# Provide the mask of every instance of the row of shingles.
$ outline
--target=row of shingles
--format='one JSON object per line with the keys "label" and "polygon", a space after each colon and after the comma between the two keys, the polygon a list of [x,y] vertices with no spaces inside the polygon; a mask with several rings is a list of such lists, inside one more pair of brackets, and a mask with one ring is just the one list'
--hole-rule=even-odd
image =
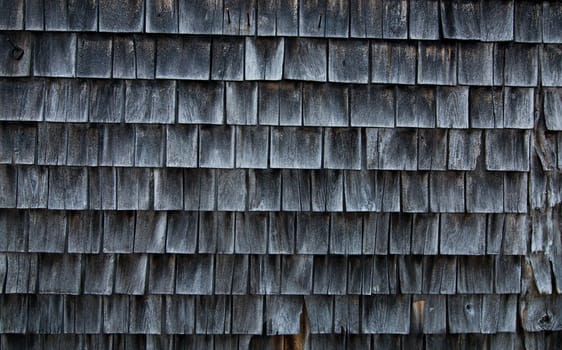
{"label": "row of shingles", "polygon": [[[66,333],[90,334],[95,333],[118,334],[123,333],[146,334],[293,334],[299,331],[298,317],[304,304],[314,317],[310,320],[311,333],[321,333],[345,332],[353,334],[407,334],[415,327],[420,334],[469,333],[515,332],[517,323],[518,295],[487,295],[413,296],[409,295],[391,296],[291,296],[162,296],[154,295],[142,296],[120,295],[102,296],[22,295],[0,295],[0,303],[3,307],[0,313],[0,332],[5,333],[57,334]],[[554,311],[559,304],[553,297],[541,297],[535,303],[525,304],[532,314],[522,322],[527,331],[536,331],[537,316],[532,308],[538,308],[540,303],[553,301],[548,309]],[[549,323],[551,330],[560,330],[559,314],[555,313]]]}
{"label": "row of shingles", "polygon": [[351,5],[345,0],[321,0],[311,1],[285,0],[281,1],[261,0],[232,1],[228,0],[217,0],[194,4],[177,1],[163,2],[159,0],[113,2],[105,0],[93,1],[82,4],[75,4],[65,0],[59,0],[52,6],[46,6],[38,0],[2,1],[6,10],[0,18],[0,28],[12,30],[85,31],[179,33],[189,34],[334,37],[358,37],[396,39],[410,38],[435,40],[441,37],[462,40],[543,42],[562,42],[560,23],[562,16],[562,8],[560,4],[547,1],[542,2],[512,1],[492,2],[476,0],[465,2],[407,0],[371,0]]}
{"label": "row of shingles", "polygon": [[526,286],[532,285],[537,294],[553,294],[552,283],[557,293],[561,291],[562,282],[559,266],[555,265],[556,279],[546,275],[551,272],[549,259],[543,256],[534,260],[526,258],[522,266],[520,256],[419,256],[403,255],[399,256],[287,255],[203,254],[176,255],[168,254],[57,254],[1,253],[0,258],[2,282],[0,286],[0,292],[4,294],[84,294],[103,295],[120,294],[133,295],[158,294],[203,295],[332,295],[421,294],[517,294],[531,289]]}
{"label": "row of shingles", "polygon": [[[277,211],[358,212],[373,211],[419,213],[431,212],[456,213],[526,213],[530,202],[533,209],[551,207],[560,203],[560,176],[549,176],[543,179],[532,176],[529,185],[529,175],[524,172],[497,172],[480,170],[473,172],[419,172],[315,170],[203,169],[183,169],[54,167],[38,166],[19,166],[1,165],[0,170],[2,177],[2,186],[0,196],[0,208],[40,208],[77,210],[94,209],[117,210],[207,210],[230,211]],[[527,190],[542,189],[553,191],[542,200]]]}
{"label": "row of shingles", "polygon": [[[3,210],[0,217],[1,236],[0,251],[7,252],[96,253],[139,253],[206,254],[213,253],[236,254],[279,254],[384,255],[388,254],[459,255],[523,255],[531,251],[558,254],[562,251],[560,239],[552,241],[548,250],[538,243],[552,235],[544,225],[548,220],[540,217],[532,218],[519,214],[476,214],[332,213],[196,212],[192,211],[166,212],[140,211],[103,211]],[[551,221],[557,222],[559,218],[551,216]]]}
{"label": "row of shingles", "polygon": [[[129,80],[102,80],[38,79],[24,80],[2,79],[0,83],[1,120],[15,121],[81,122],[102,123],[209,124],[307,126],[321,126],[342,127],[350,126],[369,127],[451,128],[459,129],[480,128],[532,129],[535,125],[534,120],[535,109],[543,109],[547,130],[561,130],[559,114],[562,109],[562,88],[539,89],[520,87],[489,88],[485,87],[432,87],[377,85],[352,85],[288,82],[192,82]],[[542,98],[536,102],[537,94]]]}
{"label": "row of shingles", "polygon": [[[39,76],[101,78],[141,78],[207,80],[295,80],[348,83],[375,83],[441,85],[537,86],[540,71],[541,84],[545,86],[562,86],[561,66],[562,48],[558,45],[503,44],[483,43],[452,43],[314,39],[298,38],[278,38],[224,37],[214,38],[191,36],[116,36],[104,34],[24,33],[5,33],[1,48],[4,53],[0,76]],[[22,58],[14,57],[13,44],[24,49]]]}
{"label": "row of shingles", "polygon": [[[272,347],[280,341],[280,337],[263,336],[201,335],[138,335],[118,334],[89,335],[61,334],[5,334],[0,336],[3,350],[36,349],[55,348],[59,346],[65,349],[108,349],[112,347],[124,350],[167,349],[172,350],[195,349],[220,349],[243,350],[256,348],[260,349]],[[423,335],[419,334],[401,335],[392,334],[360,335],[346,333],[342,334],[311,334],[308,338],[311,350],[363,349],[400,349],[407,350],[424,346],[428,349],[463,349],[469,347],[483,348],[492,350],[519,349],[525,348],[531,350],[556,349],[562,340],[560,332],[553,332],[544,331],[524,334],[510,333],[482,334],[480,332],[464,334],[435,334]]]}
{"label": "row of shingles", "polygon": [[[530,160],[530,132],[522,130],[447,130],[391,128],[309,128],[260,126],[154,125],[42,123],[21,125],[8,123],[0,123],[0,164],[140,167],[195,168],[311,169],[438,170],[474,170],[481,167],[491,171],[528,171]],[[557,135],[552,135],[551,139],[552,169],[557,168]]]}

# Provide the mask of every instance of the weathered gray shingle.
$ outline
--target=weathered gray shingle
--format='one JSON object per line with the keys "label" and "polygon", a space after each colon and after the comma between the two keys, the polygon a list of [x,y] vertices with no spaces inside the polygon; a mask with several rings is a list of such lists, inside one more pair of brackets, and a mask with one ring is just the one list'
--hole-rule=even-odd
{"label": "weathered gray shingle", "polygon": [[328,59],[327,54],[327,41],[319,39],[299,39],[287,38],[285,41],[285,53],[283,74],[283,78],[291,80],[320,81],[327,81],[327,63]]}
{"label": "weathered gray shingle", "polygon": [[188,37],[180,36],[174,37],[160,37],[157,41],[156,64],[156,78],[171,79],[208,80],[210,76],[211,62],[211,42],[209,38],[193,36]]}

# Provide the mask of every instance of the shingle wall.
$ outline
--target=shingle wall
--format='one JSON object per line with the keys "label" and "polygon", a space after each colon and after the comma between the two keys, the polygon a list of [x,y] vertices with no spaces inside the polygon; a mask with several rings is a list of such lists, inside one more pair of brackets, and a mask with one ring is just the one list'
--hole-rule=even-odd
{"label": "shingle wall", "polygon": [[0,0],[0,350],[28,348],[125,349],[276,349],[282,336],[301,332],[300,312],[306,312],[309,349],[427,348],[554,349],[561,343],[562,319],[562,7],[561,1],[313,0],[185,1],[177,0]]}

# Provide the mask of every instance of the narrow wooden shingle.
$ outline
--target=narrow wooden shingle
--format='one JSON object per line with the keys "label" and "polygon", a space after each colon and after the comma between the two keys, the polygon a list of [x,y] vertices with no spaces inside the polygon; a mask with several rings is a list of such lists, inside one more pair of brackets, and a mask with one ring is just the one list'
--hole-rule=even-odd
{"label": "narrow wooden shingle", "polygon": [[421,293],[422,289],[423,267],[423,257],[421,256],[405,255],[407,256],[400,256],[398,260],[399,264],[399,277],[401,292],[404,294],[417,294]]}
{"label": "narrow wooden shingle", "polygon": [[291,254],[294,252],[295,242],[295,226],[296,214],[283,212],[272,212],[269,216],[268,252],[272,254]]}
{"label": "narrow wooden shingle", "polygon": [[6,265],[5,286],[4,290],[6,294],[18,294],[35,293],[37,289],[38,275],[38,254],[6,254]]}
{"label": "narrow wooden shingle", "polygon": [[418,134],[417,129],[366,129],[367,155],[367,169],[398,170],[417,170],[417,152]]}
{"label": "narrow wooden shingle", "polygon": [[214,285],[214,295],[245,295],[248,293],[249,275],[249,255],[220,254],[216,256],[216,269]]}
{"label": "narrow wooden shingle", "polygon": [[112,39],[110,36],[95,34],[83,34],[78,36],[77,41],[76,76],[88,78],[110,78],[112,69]]}
{"label": "narrow wooden shingle", "polygon": [[67,245],[67,249],[69,253],[97,253],[101,252],[102,243],[101,241],[103,230],[103,213],[99,211],[90,211],[84,212],[78,211],[75,211],[67,213],[68,226]]}
{"label": "narrow wooden shingle", "polygon": [[543,2],[543,42],[548,43],[562,43],[562,34],[560,33],[562,28],[560,24],[562,17],[562,8],[561,4],[555,3]]}
{"label": "narrow wooden shingle", "polygon": [[95,126],[84,124],[71,125],[67,130],[67,165],[82,166],[98,166],[99,144],[101,129]]}
{"label": "narrow wooden shingle", "polygon": [[41,40],[35,41],[35,46],[33,52],[33,73],[37,76],[64,77],[74,77],[76,64],[76,34],[72,33],[47,33],[41,35]]}
{"label": "narrow wooden shingle", "polygon": [[456,254],[471,255],[479,255],[485,253],[486,233],[486,216],[478,214],[441,214],[440,231],[440,253],[446,255]]}
{"label": "narrow wooden shingle", "polygon": [[232,0],[224,0],[223,21],[223,34],[228,35],[244,35],[251,36],[256,34],[256,0],[250,0],[234,1]]}
{"label": "narrow wooden shingle", "polygon": [[112,73],[114,78],[128,79],[132,78],[147,79],[153,79],[155,76],[156,38],[148,36],[113,35],[113,68]]}
{"label": "narrow wooden shingle", "polygon": [[199,163],[201,167],[218,168],[230,168],[234,167],[235,129],[230,126],[201,126],[199,132],[200,136],[199,155]]}
{"label": "narrow wooden shingle", "polygon": [[127,333],[129,325],[129,295],[112,295],[110,296],[104,296],[103,301],[103,332],[110,333]]}
{"label": "narrow wooden shingle", "polygon": [[314,259],[314,270],[311,279],[313,278],[314,294],[319,295],[346,295],[347,272],[346,263],[347,259],[345,256],[337,255],[332,256],[316,256]]}
{"label": "narrow wooden shingle", "polygon": [[[394,89],[385,86],[369,85],[368,86],[354,85],[349,90],[349,97],[351,125],[356,126],[383,127],[393,127],[396,107]],[[397,105],[401,106],[402,104]]]}
{"label": "narrow wooden shingle", "polygon": [[504,91],[504,128],[517,129],[532,129],[534,125],[534,89],[530,88],[513,88],[507,87]]}
{"label": "narrow wooden shingle", "polygon": [[311,173],[311,192],[312,210],[315,211],[325,212],[334,211],[343,211],[343,172],[335,170],[313,170]]}
{"label": "narrow wooden shingle", "polygon": [[281,208],[281,170],[250,170],[248,173],[248,209],[252,211],[279,211]]}
{"label": "narrow wooden shingle", "polygon": [[440,2],[440,15],[443,34],[444,38],[450,39],[479,40],[481,37],[481,9],[479,0],[470,0],[468,1],[460,1]]}
{"label": "narrow wooden shingle", "polygon": [[135,166],[140,167],[158,167],[163,166],[165,149],[165,129],[159,125],[137,125],[135,129]]}
{"label": "narrow wooden shingle", "polygon": [[468,128],[469,125],[468,120],[469,118],[468,87],[437,87],[436,102],[437,127],[446,128]]}
{"label": "narrow wooden shingle", "polygon": [[509,86],[536,86],[538,79],[538,47],[534,45],[518,44],[511,44],[505,47],[505,84]]}
{"label": "narrow wooden shingle", "polygon": [[451,333],[481,333],[482,309],[482,295],[456,295],[447,297],[448,304],[447,308],[448,320],[448,326]]}
{"label": "narrow wooden shingle", "polygon": [[[268,222],[267,214],[263,213],[247,213],[236,213],[235,230],[235,252],[241,254],[265,254],[267,250]],[[222,234],[219,230],[218,235]]]}
{"label": "narrow wooden shingle", "polygon": [[117,205],[117,199],[116,184],[117,180],[115,168],[103,167],[97,168],[89,168],[88,178],[89,178],[88,188],[89,204],[89,209],[116,209]]}
{"label": "narrow wooden shingle", "polygon": [[481,31],[481,40],[486,41],[513,41],[514,13],[514,0],[503,0],[494,2],[484,1],[480,2],[481,10],[481,19],[480,23]]}
{"label": "narrow wooden shingle", "polygon": [[125,122],[132,123],[172,123],[175,121],[176,99],[176,83],[173,81],[159,81],[155,82],[145,81],[132,81],[130,80],[126,82],[125,99]]}
{"label": "narrow wooden shingle", "polygon": [[419,84],[456,85],[457,81],[457,54],[456,45],[450,44],[442,44],[438,45],[430,43],[420,42],[418,49],[418,67],[417,80]]}
{"label": "narrow wooden shingle", "polygon": [[357,170],[361,169],[362,160],[361,157],[361,134],[360,129],[356,128],[350,129],[341,128],[337,129],[331,128],[324,132],[324,168],[341,169],[353,169]]}
{"label": "narrow wooden shingle", "polygon": [[137,295],[141,295],[145,294],[147,280],[146,282],[148,258],[147,254],[120,254],[122,255],[117,255],[115,263],[115,278],[114,293],[118,294]]}
{"label": "narrow wooden shingle", "polygon": [[520,42],[541,42],[542,40],[543,26],[542,3],[538,2],[525,0],[526,1],[516,1],[514,4],[514,40]]}
{"label": "narrow wooden shingle", "polygon": [[258,112],[259,124],[264,125],[302,125],[302,84],[298,82],[282,82],[280,83],[259,83],[258,88]]}
{"label": "narrow wooden shingle", "polygon": [[498,294],[505,294],[520,293],[521,289],[521,276],[522,270],[521,257],[517,256],[504,256],[500,255],[495,258],[495,270],[494,291]]}
{"label": "narrow wooden shingle", "polygon": [[16,207],[17,184],[18,180],[17,175],[17,170],[14,166],[2,165],[0,168],[0,207],[5,208],[12,208]]}
{"label": "narrow wooden shingle", "polygon": [[215,206],[215,189],[216,177],[214,169],[189,169],[184,171],[184,210],[214,210]]}
{"label": "narrow wooden shingle", "polygon": [[179,22],[178,18],[179,10],[179,1],[157,0],[146,0],[146,31],[153,33],[177,33],[179,28]]}
{"label": "narrow wooden shingle", "polygon": [[67,144],[67,125],[60,123],[49,123],[47,124],[40,124],[38,128],[38,146],[37,163],[40,165],[62,165],[66,164],[66,157],[68,145]]}
{"label": "narrow wooden shingle", "polygon": [[296,253],[303,254],[325,254],[328,252],[329,240],[329,216],[321,213],[297,213],[296,234]]}
{"label": "narrow wooden shingle", "polygon": [[541,81],[543,86],[562,86],[562,46],[558,45],[546,45],[541,48],[540,54],[541,66]]}
{"label": "narrow wooden shingle", "polygon": [[1,108],[0,119],[3,120],[41,121],[43,117],[44,105],[44,82],[40,80],[35,80],[30,82],[17,80],[18,81],[2,79],[0,82],[0,104]]}
{"label": "narrow wooden shingle", "polygon": [[322,130],[318,128],[306,128],[285,127],[281,128],[271,128],[271,145],[270,166],[273,168],[321,168],[322,144]]}
{"label": "narrow wooden shingle", "polygon": [[425,39],[432,40],[439,39],[439,1],[435,0],[431,0],[427,1],[423,0],[411,0],[409,6],[409,16],[408,20],[409,36],[413,39]]}
{"label": "narrow wooden shingle", "polygon": [[166,229],[167,219],[166,212],[147,211],[143,211],[136,214],[133,250],[136,253],[163,253],[164,251],[166,239]]}
{"label": "narrow wooden shingle", "polygon": [[287,38],[285,41],[285,54],[284,61],[283,78],[291,80],[318,81],[327,81],[327,41],[316,39],[299,39]]}
{"label": "narrow wooden shingle", "polygon": [[497,88],[475,88],[471,87],[469,91],[469,96],[470,126],[474,128],[481,128],[485,129],[498,128],[503,128],[504,124],[504,93],[503,89]]}
{"label": "narrow wooden shingle", "polygon": [[439,214],[415,214],[413,217],[411,251],[412,254],[430,255],[435,255],[438,253],[439,239],[438,237],[439,233]]}
{"label": "narrow wooden shingle", "polygon": [[151,169],[147,168],[117,168],[117,184],[116,188],[117,192],[117,210],[143,210],[152,209],[153,205],[153,193],[152,189],[153,185],[153,173]]}
{"label": "narrow wooden shingle", "polygon": [[103,225],[103,253],[129,253],[133,252],[134,240],[135,217],[134,212],[123,212],[108,211],[104,212]]}
{"label": "narrow wooden shingle", "polygon": [[371,82],[376,83],[411,84],[415,83],[416,76],[417,46],[410,44],[402,44],[391,42],[372,43],[372,71]]}
{"label": "narrow wooden shingle", "polygon": [[211,80],[243,80],[244,76],[244,42],[243,38],[231,37],[219,37],[212,40],[211,53]]}
{"label": "narrow wooden shingle", "polygon": [[135,130],[133,125],[104,125],[102,130],[100,130],[100,144],[101,148],[99,165],[104,166],[133,166],[134,162],[134,150]]}
{"label": "narrow wooden shingle", "polygon": [[410,304],[411,300],[410,296],[403,295],[393,296],[387,296],[379,295],[377,296],[368,296],[364,297],[361,313],[362,321],[362,332],[367,333],[380,333],[407,334],[409,331],[410,317]]}
{"label": "narrow wooden shingle", "polygon": [[350,32],[350,37],[371,38],[382,38],[383,32],[383,0],[368,0],[366,1],[361,1],[354,6],[350,6],[350,17],[351,21]]}
{"label": "narrow wooden shingle", "polygon": [[197,247],[199,253],[233,253],[235,244],[236,217],[234,212],[227,212],[221,211],[219,212],[203,212],[199,213],[199,221]]}
{"label": "narrow wooden shingle", "polygon": [[232,334],[262,334],[263,330],[263,307],[264,309],[263,297],[259,296],[246,295],[242,296],[234,296],[232,300],[232,313],[233,317],[232,324]]}
{"label": "narrow wooden shingle", "polygon": [[[18,210],[3,210],[0,214],[0,238],[1,236],[0,247],[1,251],[6,252],[27,252],[28,230],[26,227],[29,217],[28,213],[26,211]],[[0,277],[5,278],[6,270],[6,263],[5,256],[0,257]],[[0,288],[3,288],[4,281],[0,283]]]}
{"label": "narrow wooden shingle", "polygon": [[103,316],[102,297],[91,295],[83,295],[79,296],[64,296],[64,307],[65,311],[64,316],[64,331],[70,333],[87,333],[91,334],[96,333],[101,333],[101,329],[103,321]]}
{"label": "narrow wooden shingle", "polygon": [[295,170],[282,170],[282,209],[288,211],[311,211],[311,183],[310,172]]}
{"label": "narrow wooden shingle", "polygon": [[477,170],[477,171],[466,173],[466,211],[473,213],[499,213],[503,212],[504,196],[503,192],[504,188],[503,182],[504,178],[502,173]]}
{"label": "narrow wooden shingle", "polygon": [[[0,76],[9,76],[14,77],[29,76],[31,72],[31,59],[33,55],[31,50],[33,37],[28,33],[9,33],[9,35],[4,34],[0,35]],[[24,51],[19,51],[12,46],[16,44],[18,48]],[[22,53],[24,54],[19,59],[15,59]]]}
{"label": "narrow wooden shingle", "polygon": [[363,227],[362,216],[360,216],[356,213],[333,213],[330,217],[330,247],[329,249],[332,254],[342,254],[347,255],[362,254]]}
{"label": "narrow wooden shingle", "polygon": [[313,282],[313,256],[311,255],[286,255],[281,257],[282,261],[281,270],[281,294],[296,295],[303,295],[312,294]]}
{"label": "narrow wooden shingle", "polygon": [[39,278],[38,287],[38,292],[42,294],[79,294],[80,290],[81,277],[80,276],[81,270],[82,256],[77,254],[41,254],[39,260],[39,269],[38,274]]}
{"label": "narrow wooden shingle", "polygon": [[446,129],[422,129],[418,131],[418,170],[445,170],[447,165],[447,138],[448,134]]}
{"label": "narrow wooden shingle", "polygon": [[265,300],[265,313],[264,313],[266,328],[266,334],[270,335],[297,334],[299,330],[299,320],[304,301],[302,297],[296,296],[267,296]]}
{"label": "narrow wooden shingle", "polygon": [[89,122],[108,123],[118,123],[122,121],[124,116],[125,92],[125,85],[123,81],[105,80],[100,80],[93,82],[90,88],[89,105]]}
{"label": "narrow wooden shingle", "polygon": [[194,253],[197,245],[198,221],[199,216],[197,212],[189,211],[180,211],[176,212],[168,212],[166,232],[166,253]]}
{"label": "narrow wooden shingle", "polygon": [[50,213],[46,211],[31,211],[29,217],[29,236],[28,251],[33,252],[63,253],[65,249],[65,242],[67,230],[67,226],[66,213],[63,211],[58,211],[54,213]]}
{"label": "narrow wooden shingle", "polygon": [[161,37],[157,40],[156,67],[156,78],[171,79],[209,80],[211,64],[210,60],[211,42],[209,38],[199,37],[195,36],[189,37]]}
{"label": "narrow wooden shingle", "polygon": [[257,124],[258,112],[258,88],[257,83],[249,82],[226,82],[226,103],[225,107],[226,115],[226,120],[228,124],[253,125]]}
{"label": "narrow wooden shingle", "polygon": [[403,213],[398,213],[394,214],[391,214],[390,219],[389,242],[389,254],[395,254],[406,255],[410,254],[411,243],[412,225],[412,220],[413,216],[411,214]]}
{"label": "narrow wooden shingle", "polygon": [[410,172],[402,172],[401,177],[401,182],[402,192],[401,194],[402,212],[427,212],[429,208],[429,199],[430,195],[429,182],[429,174],[426,172],[420,172],[416,173]]}
{"label": "narrow wooden shingle", "polygon": [[178,169],[160,169],[154,171],[154,210],[179,210],[183,209],[183,172]]}
{"label": "narrow wooden shingle", "polygon": [[197,296],[195,299],[195,332],[198,334],[225,334],[231,327],[232,317],[231,313],[232,309],[231,300],[230,296]]}
{"label": "narrow wooden shingle", "polygon": [[347,211],[357,211],[361,212],[366,211],[380,211],[382,206],[381,199],[379,195],[378,180],[374,171],[348,171],[344,173],[344,200]]}
{"label": "narrow wooden shingle", "polygon": [[30,167],[23,167],[18,169],[17,203],[16,204],[18,208],[47,208],[48,192],[48,167],[40,167],[32,166]]}
{"label": "narrow wooden shingle", "polygon": [[397,1],[391,0],[383,0],[383,38],[388,39],[406,39],[408,36],[408,1],[404,0]]}
{"label": "narrow wooden shingle", "polygon": [[463,42],[459,47],[458,78],[458,83],[465,85],[493,85],[493,69],[494,65],[493,61],[494,47],[492,43],[475,43],[471,42],[465,43]]}
{"label": "narrow wooden shingle", "polygon": [[281,80],[283,69],[285,43],[284,38],[256,38],[246,37],[245,42],[244,71],[244,78],[247,80]]}
{"label": "narrow wooden shingle", "polygon": [[231,211],[244,211],[247,207],[247,172],[242,169],[235,169],[233,170],[221,170],[217,171],[217,210],[222,211],[222,210]]}
{"label": "narrow wooden shingle", "polygon": [[328,65],[328,79],[330,82],[349,83],[367,83],[369,80],[369,45],[368,41],[329,40]]}
{"label": "narrow wooden shingle", "polygon": [[11,164],[34,164],[37,144],[37,127],[34,125],[23,125],[5,124],[0,127],[0,163]]}
{"label": "narrow wooden shingle", "polygon": [[482,139],[480,130],[461,131],[459,130],[450,130],[449,133],[448,162],[448,170],[475,170],[477,161],[480,156],[480,152]]}
{"label": "narrow wooden shingle", "polygon": [[63,296],[61,295],[30,295],[28,298],[28,312],[37,317],[29,317],[28,319],[27,332],[36,333],[58,334],[63,332],[64,309]]}
{"label": "narrow wooden shingle", "polygon": [[162,298],[157,295],[147,295],[145,296],[138,296],[130,297],[129,316],[129,327],[128,332],[131,334],[161,334],[162,310]]}
{"label": "narrow wooden shingle", "polygon": [[48,209],[57,209],[80,210],[87,209],[88,205],[88,174],[86,168],[66,167],[52,167],[49,172],[49,188]]}
{"label": "narrow wooden shingle", "polygon": [[177,167],[181,168],[198,166],[198,143],[199,139],[198,134],[198,128],[195,126],[174,125],[166,127],[166,167]]}
{"label": "narrow wooden shingle", "polygon": [[546,127],[549,130],[558,131],[562,131],[562,118],[559,116],[562,115],[562,89],[556,89],[550,88],[548,89],[544,89],[544,111]]}
{"label": "narrow wooden shingle", "polygon": [[530,135],[528,131],[510,130],[490,130],[485,133],[486,151],[486,170],[511,171],[529,171],[530,161],[530,152],[529,145]]}
{"label": "narrow wooden shingle", "polygon": [[457,259],[457,294],[490,294],[493,292],[494,276],[494,262],[493,257],[487,256],[483,257],[479,256],[464,256]]}
{"label": "narrow wooden shingle", "polygon": [[504,295],[500,296],[496,295],[484,295],[482,302],[482,314],[481,331],[482,333],[505,332],[515,332],[517,324],[517,311],[518,301],[516,295]]}
{"label": "narrow wooden shingle", "polygon": [[143,0],[128,0],[117,3],[106,0],[99,0],[99,31],[118,32],[139,32],[144,29],[145,1]]}
{"label": "narrow wooden shingle", "polygon": [[0,30],[14,30],[23,29],[24,19],[24,9],[25,1],[23,0],[11,1],[13,0],[3,0],[0,4],[4,10],[0,18]]}

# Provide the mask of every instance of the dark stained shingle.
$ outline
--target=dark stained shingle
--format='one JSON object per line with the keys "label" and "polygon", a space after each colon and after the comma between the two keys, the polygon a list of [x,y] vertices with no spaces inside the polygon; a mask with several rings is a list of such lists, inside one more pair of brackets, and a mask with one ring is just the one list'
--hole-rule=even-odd
{"label": "dark stained shingle", "polygon": [[447,43],[439,44],[420,42],[418,48],[418,62],[417,83],[422,84],[455,85],[457,82],[457,50],[456,45]]}
{"label": "dark stained shingle", "polygon": [[111,62],[112,60],[112,40],[110,36],[95,34],[83,34],[78,36],[76,64],[76,76],[88,78],[110,78],[112,70]]}
{"label": "dark stained shingle", "polygon": [[178,36],[173,37],[159,37],[157,41],[156,64],[156,78],[169,79],[208,80],[210,76],[211,62],[211,42],[209,38],[193,36],[188,37]]}
{"label": "dark stained shingle", "polygon": [[177,33],[179,28],[179,22],[178,18],[180,1],[160,0],[146,0],[146,24],[145,24],[147,32],[156,33]]}
{"label": "dark stained shingle", "polygon": [[369,80],[369,43],[364,41],[329,40],[328,65],[328,79],[330,82],[349,83],[367,83]]}
{"label": "dark stained shingle", "polygon": [[116,3],[108,0],[99,0],[99,31],[120,32],[138,32],[144,30],[145,0],[127,0]]}
{"label": "dark stained shingle", "polygon": [[372,71],[371,82],[376,83],[391,84],[414,84],[416,79],[417,48],[415,44],[405,43],[406,44],[391,42],[372,42]]}

